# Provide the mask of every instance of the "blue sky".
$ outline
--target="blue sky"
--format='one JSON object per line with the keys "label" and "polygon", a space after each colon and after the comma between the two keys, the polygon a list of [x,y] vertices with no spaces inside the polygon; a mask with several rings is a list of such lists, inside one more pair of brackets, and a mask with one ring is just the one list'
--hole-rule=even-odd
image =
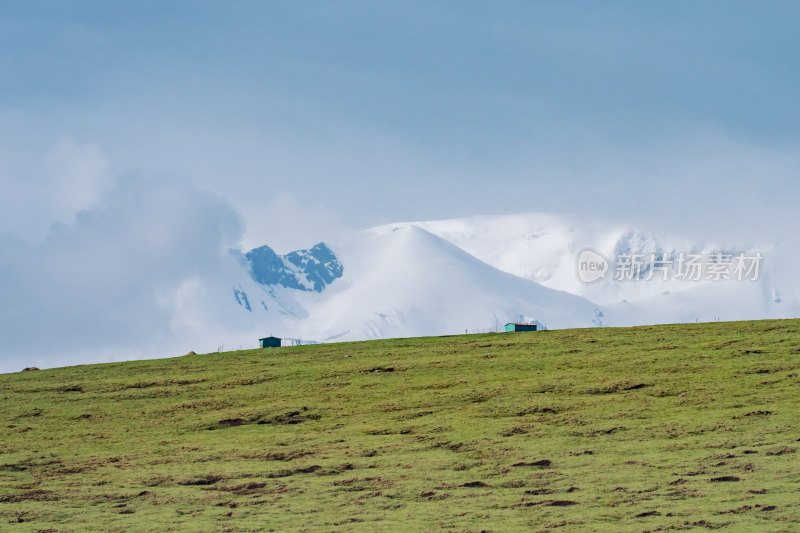
{"label": "blue sky", "polygon": [[[231,246],[271,245],[281,252],[306,247],[349,231],[387,222],[534,211],[598,216],[646,230],[677,231],[691,238],[747,241],[793,239],[797,227],[800,165],[800,31],[800,5],[795,2],[678,1],[674,2],[210,2],[0,1],[0,303],[0,321],[17,334],[7,349],[22,348],[33,330],[74,338],[82,350],[104,350],[126,337],[134,345],[170,316],[152,310],[152,300],[199,273],[216,273],[217,252]],[[96,347],[78,343],[98,331]]]}
{"label": "blue sky", "polygon": [[[397,220],[539,210],[585,212],[657,226],[670,220],[641,206],[659,200],[683,205],[688,229],[710,222],[695,212],[714,201],[735,202],[747,198],[762,209],[784,190],[797,167],[800,115],[796,95],[800,70],[794,67],[800,44],[794,25],[800,10],[793,2],[690,2],[650,3],[636,2],[81,2],[5,2],[0,5],[0,114],[4,125],[0,143],[8,151],[46,152],[62,138],[97,148],[108,160],[108,172],[180,176],[227,198],[246,220],[247,234],[269,242],[270,233],[257,225],[274,223],[259,211],[276,194],[354,228]],[[740,191],[758,185],[761,194]]]}

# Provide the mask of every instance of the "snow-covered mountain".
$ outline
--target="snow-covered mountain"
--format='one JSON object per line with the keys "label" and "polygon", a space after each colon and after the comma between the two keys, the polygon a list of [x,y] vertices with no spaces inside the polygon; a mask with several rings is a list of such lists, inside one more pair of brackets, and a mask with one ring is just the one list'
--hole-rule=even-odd
{"label": "snow-covered mountain", "polygon": [[243,310],[262,318],[274,329],[277,316],[284,337],[317,342],[410,336],[452,334],[467,331],[491,331],[510,321],[535,321],[550,328],[583,327],[602,324],[602,311],[587,300],[501,271],[481,261],[443,239],[414,225],[394,231],[383,232],[365,231],[343,243],[336,254],[322,242],[311,250],[325,250],[328,277],[336,277],[319,291],[308,290],[306,285],[299,287],[293,270],[285,265],[289,261],[262,247],[246,254],[235,255],[255,283],[247,290],[240,282],[233,287],[233,298]]}
{"label": "snow-covered mountain", "polygon": [[[800,285],[794,271],[794,249],[790,243],[753,243],[731,242],[719,239],[704,241],[657,234],[599,220],[584,220],[548,214],[531,213],[515,215],[482,216],[459,219],[392,224],[374,228],[374,232],[386,232],[409,226],[420,227],[452,243],[486,263],[504,271],[549,287],[581,296],[602,307],[607,325],[629,325],[653,323],[793,317],[800,316]],[[760,254],[763,258],[757,280],[709,279],[705,272],[700,279],[679,279],[675,275],[681,256],[697,255],[709,261],[720,254],[734,260],[739,255],[750,257]],[[673,269],[669,276],[648,272],[646,264],[637,281],[615,275],[621,266],[618,257],[648,258],[654,256],[670,264]],[[609,261],[609,271],[604,280],[594,283],[583,283],[577,274],[579,253],[587,249],[595,251]]]}
{"label": "snow-covered mountain", "polygon": [[305,332],[306,339],[318,332],[319,340],[375,338],[448,334],[478,330],[489,331],[510,321],[536,321],[551,328],[591,326],[598,315],[595,305],[580,297],[552,289],[501,271],[477,259],[452,244],[416,226],[411,226],[386,233],[366,233],[342,249],[343,260],[347,266],[340,287],[331,286],[331,293],[323,296],[310,312],[308,319],[294,326],[298,332]]}
{"label": "snow-covered mountain", "polygon": [[[495,330],[510,321],[535,321],[550,328],[745,319],[800,316],[800,287],[789,269],[778,268],[787,264],[786,247],[720,242],[697,242],[635,230],[626,226],[541,214],[526,214],[390,224],[363,231],[331,247],[323,243],[281,256],[265,245],[245,253],[233,252],[232,257],[249,279],[235,283],[231,300],[254,328],[261,324],[264,334],[274,333],[284,337],[319,342],[409,336],[436,335]],[[648,271],[646,265],[637,281],[614,275],[620,256],[655,257],[672,265],[686,252],[707,257],[722,252],[731,257],[758,252],[765,257],[758,280],[679,280]],[[594,283],[584,283],[577,274],[578,256],[587,248],[608,259],[608,276]]]}

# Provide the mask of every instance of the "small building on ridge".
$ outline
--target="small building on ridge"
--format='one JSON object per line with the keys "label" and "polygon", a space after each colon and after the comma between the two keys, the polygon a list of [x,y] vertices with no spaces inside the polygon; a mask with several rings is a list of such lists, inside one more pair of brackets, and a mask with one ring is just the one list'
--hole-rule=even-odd
{"label": "small building on ridge", "polygon": [[259,339],[260,348],[268,348],[281,347],[281,338],[271,336]]}
{"label": "small building on ridge", "polygon": [[507,323],[505,326],[505,332],[531,331],[537,331],[537,324],[533,323]]}

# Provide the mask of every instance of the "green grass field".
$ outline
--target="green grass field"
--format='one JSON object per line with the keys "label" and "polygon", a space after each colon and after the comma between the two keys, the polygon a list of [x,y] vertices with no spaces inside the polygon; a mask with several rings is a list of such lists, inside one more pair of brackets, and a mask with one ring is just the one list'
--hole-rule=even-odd
{"label": "green grass field", "polygon": [[0,376],[3,421],[0,436],[0,530],[19,531],[562,531],[651,531],[723,529],[729,531],[800,531],[800,320],[551,331],[375,341],[247,351],[35,371]]}

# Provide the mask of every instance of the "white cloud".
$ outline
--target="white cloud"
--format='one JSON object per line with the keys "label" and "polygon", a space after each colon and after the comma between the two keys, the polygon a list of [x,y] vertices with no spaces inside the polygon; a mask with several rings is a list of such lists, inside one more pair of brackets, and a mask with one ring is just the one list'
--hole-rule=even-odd
{"label": "white cloud", "polygon": [[0,149],[0,181],[4,194],[0,196],[0,233],[7,232],[28,239],[40,239],[45,236],[51,224],[56,222],[65,223],[72,221],[75,213],[94,205],[111,185],[112,181],[107,157],[93,144],[81,144],[69,138],[62,138],[43,153],[15,152]]}
{"label": "white cloud", "polygon": [[42,366],[170,354],[170,350],[182,345],[172,329],[177,313],[186,312],[166,296],[201,283],[215,285],[228,266],[228,248],[241,238],[241,223],[238,215],[227,202],[194,186],[188,181],[171,178],[125,177],[116,180],[95,206],[78,212],[71,223],[54,225],[44,239],[35,243],[10,235],[0,236],[0,320],[3,341],[0,371],[13,371],[29,365]]}

